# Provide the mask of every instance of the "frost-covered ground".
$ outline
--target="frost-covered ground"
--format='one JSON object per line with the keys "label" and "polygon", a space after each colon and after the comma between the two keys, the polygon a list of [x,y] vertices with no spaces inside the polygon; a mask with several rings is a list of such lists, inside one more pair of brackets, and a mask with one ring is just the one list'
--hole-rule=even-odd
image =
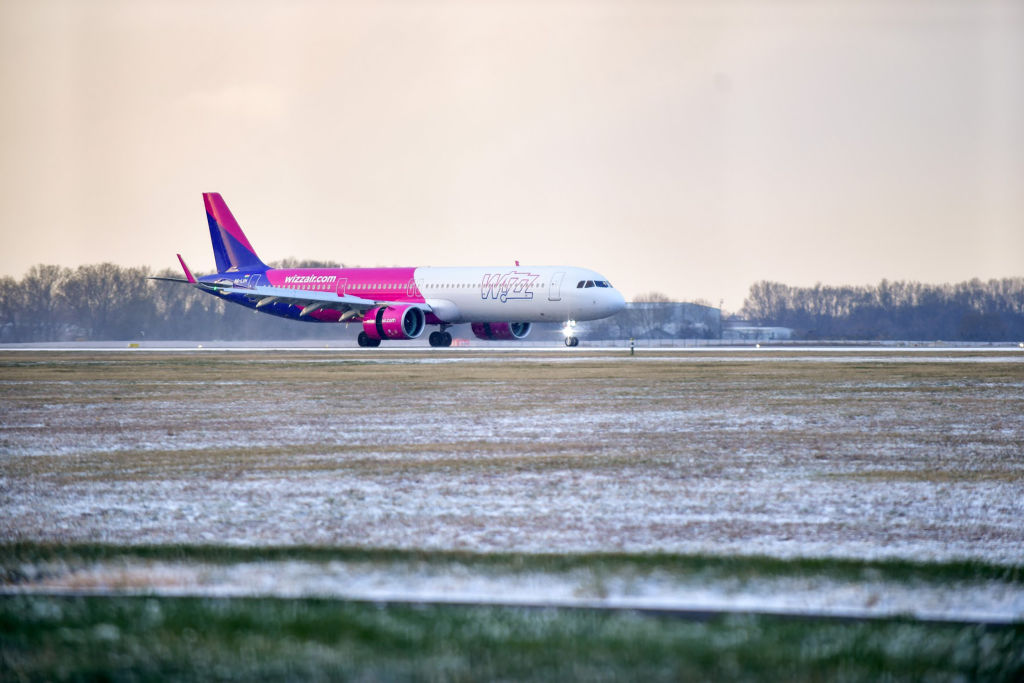
{"label": "frost-covered ground", "polygon": [[26,568],[26,576],[15,585],[0,585],[0,593],[140,594],[165,596],[335,598],[393,602],[434,602],[701,611],[751,611],[784,614],[824,614],[849,617],[910,616],[921,619],[1009,623],[1024,620],[1024,586],[1000,580],[919,581],[901,581],[880,577],[850,581],[826,576],[734,577],[696,573],[682,575],[664,570],[611,572],[581,567],[563,571],[513,570],[458,563],[325,561],[269,561],[220,564],[121,559],[72,567],[58,563]]}
{"label": "frost-covered ground", "polygon": [[1024,562],[1024,355],[1006,350],[996,353],[726,353],[602,354],[380,354],[352,352],[72,353],[0,353],[0,540],[133,544],[199,543],[255,546],[310,545],[533,552],[659,552],[942,561],[962,558],[1013,566]]}

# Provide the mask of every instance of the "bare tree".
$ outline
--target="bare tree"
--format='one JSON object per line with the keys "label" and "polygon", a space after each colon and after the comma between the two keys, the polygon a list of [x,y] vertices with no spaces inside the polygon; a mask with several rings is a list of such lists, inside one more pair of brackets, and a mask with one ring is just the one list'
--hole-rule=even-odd
{"label": "bare tree", "polygon": [[309,259],[302,260],[294,258],[285,258],[277,261],[274,261],[269,264],[272,268],[285,269],[314,268],[344,268],[344,265],[334,261],[307,260]]}
{"label": "bare tree", "polygon": [[668,296],[660,292],[655,291],[652,291],[638,295],[634,299],[634,303],[671,303],[672,301]]}
{"label": "bare tree", "polygon": [[19,284],[22,291],[21,304],[24,308],[25,318],[22,322],[30,340],[50,340],[58,338],[61,325],[66,322],[66,317],[62,317],[62,289],[69,272],[67,269],[54,265],[39,264],[31,267]]}
{"label": "bare tree", "polygon": [[631,337],[644,337],[649,338],[663,334],[663,329],[667,320],[666,316],[667,308],[665,304],[671,303],[670,297],[655,290],[636,296],[630,309]]}
{"label": "bare tree", "polygon": [[88,339],[123,339],[136,338],[143,335],[149,311],[153,308],[148,268],[123,268],[111,263],[81,266],[66,278],[63,287],[64,298],[72,312],[69,318],[75,322]]}
{"label": "bare tree", "polygon": [[0,277],[0,341],[13,341],[20,338],[20,326],[23,321],[23,292],[17,281],[10,276]]}

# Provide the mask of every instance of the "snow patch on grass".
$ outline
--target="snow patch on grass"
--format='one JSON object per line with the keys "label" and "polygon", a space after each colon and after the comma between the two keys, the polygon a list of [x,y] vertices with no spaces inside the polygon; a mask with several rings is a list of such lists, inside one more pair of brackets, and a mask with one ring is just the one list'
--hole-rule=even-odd
{"label": "snow patch on grass", "polygon": [[612,573],[579,567],[565,572],[513,572],[456,564],[399,563],[274,561],[227,564],[181,563],[138,560],[95,564],[71,571],[59,566],[30,568],[27,582],[0,587],[2,593],[144,594],[168,596],[322,598],[399,602],[431,602],[575,606],[700,611],[744,611],[860,617],[908,616],[920,619],[1007,622],[1024,620],[1024,586],[996,581],[958,582],[943,584],[884,580],[842,581],[823,576],[732,578],[675,575],[665,571]]}

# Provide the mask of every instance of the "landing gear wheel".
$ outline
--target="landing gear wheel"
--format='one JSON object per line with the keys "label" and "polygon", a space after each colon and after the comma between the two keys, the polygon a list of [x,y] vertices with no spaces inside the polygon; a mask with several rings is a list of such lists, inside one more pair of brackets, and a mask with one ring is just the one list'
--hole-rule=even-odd
{"label": "landing gear wheel", "polygon": [[568,347],[574,347],[579,345],[579,338],[572,336],[565,338],[565,345]]}
{"label": "landing gear wheel", "polygon": [[382,340],[372,338],[364,331],[359,333],[357,338],[357,342],[360,347],[376,347],[380,346]]}
{"label": "landing gear wheel", "polygon": [[431,347],[449,347],[452,343],[452,336],[449,332],[435,331],[430,334],[428,340]]}

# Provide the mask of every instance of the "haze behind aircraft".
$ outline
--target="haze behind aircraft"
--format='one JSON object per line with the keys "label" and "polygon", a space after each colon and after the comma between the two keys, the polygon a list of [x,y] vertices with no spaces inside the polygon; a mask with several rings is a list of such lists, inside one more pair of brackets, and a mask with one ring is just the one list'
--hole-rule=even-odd
{"label": "haze behind aircraft", "polygon": [[178,253],[186,279],[158,278],[187,283],[227,301],[273,315],[311,322],[359,322],[363,328],[358,337],[359,346],[379,346],[382,340],[406,340],[419,338],[428,324],[440,327],[429,335],[430,346],[450,346],[453,338],[446,328],[457,323],[470,323],[474,335],[483,340],[525,339],[534,322],[565,322],[565,345],[579,345],[572,331],[577,320],[592,320],[610,316],[625,307],[624,298],[603,276],[589,269],[560,266],[473,267],[345,268],[312,268],[272,269],[261,261],[219,193],[203,193],[217,270],[216,274],[195,278]]}

